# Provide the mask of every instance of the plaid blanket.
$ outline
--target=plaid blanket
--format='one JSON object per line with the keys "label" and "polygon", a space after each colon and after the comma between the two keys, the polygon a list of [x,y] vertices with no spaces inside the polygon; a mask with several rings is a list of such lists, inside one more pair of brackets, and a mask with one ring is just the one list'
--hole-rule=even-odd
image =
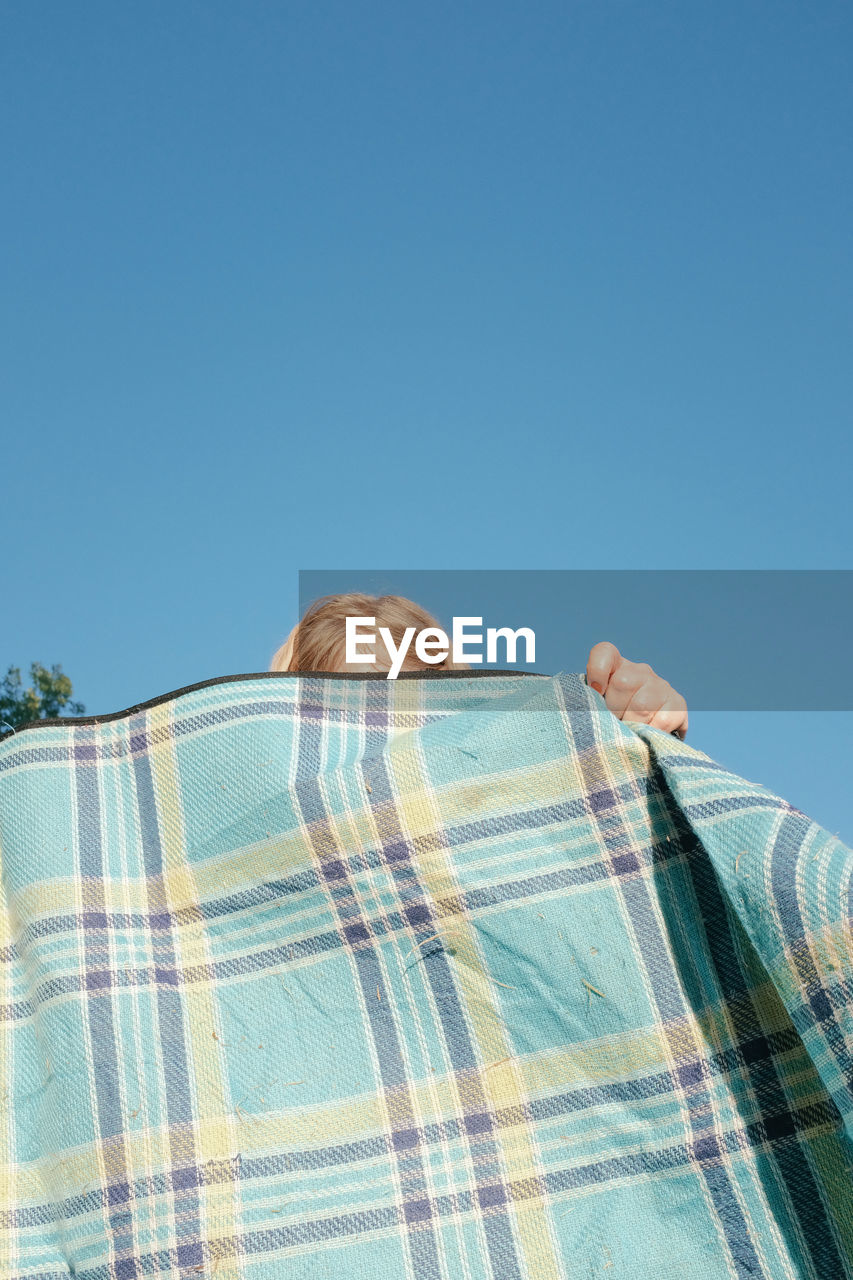
{"label": "plaid blanket", "polygon": [[114,717],[28,726],[0,741],[0,1276],[23,1280],[206,1276],[354,1280],[542,1280],[853,1276],[853,1191],[850,1142],[853,973],[849,924],[852,852],[788,803],[658,730],[618,722],[580,676],[459,675],[408,679],[242,676],[192,687]]}

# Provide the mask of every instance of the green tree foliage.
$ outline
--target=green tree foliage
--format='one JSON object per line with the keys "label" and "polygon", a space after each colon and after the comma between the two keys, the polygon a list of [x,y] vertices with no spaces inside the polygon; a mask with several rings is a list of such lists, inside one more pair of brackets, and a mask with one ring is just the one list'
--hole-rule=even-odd
{"label": "green tree foliage", "polygon": [[20,668],[10,667],[0,683],[0,723],[0,734],[30,721],[57,718],[61,716],[80,716],[85,714],[85,707],[79,702],[71,701],[72,687],[70,678],[62,672],[60,665],[55,665],[49,670],[38,663],[32,663],[30,668],[31,686],[23,689]]}

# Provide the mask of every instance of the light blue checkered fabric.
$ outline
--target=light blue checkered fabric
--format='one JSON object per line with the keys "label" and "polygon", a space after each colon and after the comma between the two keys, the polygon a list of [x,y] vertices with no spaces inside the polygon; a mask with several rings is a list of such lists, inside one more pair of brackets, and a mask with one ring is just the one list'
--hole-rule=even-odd
{"label": "light blue checkered fabric", "polygon": [[32,725],[0,741],[0,1275],[26,1280],[170,1277],[451,1280],[638,1280],[853,1277],[853,1189],[851,1185],[851,851],[789,804],[662,732],[617,721],[580,677],[463,675],[396,680],[261,675],[209,682],[109,719]]}

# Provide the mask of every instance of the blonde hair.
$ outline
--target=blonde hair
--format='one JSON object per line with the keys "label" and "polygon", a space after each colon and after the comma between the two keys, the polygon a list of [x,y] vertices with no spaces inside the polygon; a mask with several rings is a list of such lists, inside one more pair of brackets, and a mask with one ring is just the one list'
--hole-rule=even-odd
{"label": "blonde hair", "polygon": [[[407,627],[415,627],[417,631],[440,626],[437,620],[419,605],[404,597],[396,595],[375,596],[361,593],[345,593],[322,597],[313,602],[271,659],[270,671],[290,672],[301,671],[336,671],[342,665],[345,655],[344,621],[348,617],[374,617],[376,628],[383,627],[388,629],[396,645],[400,644]],[[455,664],[449,656],[440,662],[427,666],[416,659],[408,657],[403,669],[413,666],[439,670],[467,669],[467,664]]]}

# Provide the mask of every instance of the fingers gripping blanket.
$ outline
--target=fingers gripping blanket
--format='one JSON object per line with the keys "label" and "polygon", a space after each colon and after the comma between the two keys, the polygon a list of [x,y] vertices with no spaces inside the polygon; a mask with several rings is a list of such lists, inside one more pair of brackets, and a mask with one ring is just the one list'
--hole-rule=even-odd
{"label": "fingers gripping blanket", "polygon": [[787,803],[658,730],[619,722],[580,676],[463,675],[396,680],[262,675],[207,682],[113,717],[27,726],[0,742],[0,1276],[23,1280],[195,1277],[326,1280],[539,1280],[853,1276],[853,1191],[850,1142],[853,979],[848,911],[853,852]]}

